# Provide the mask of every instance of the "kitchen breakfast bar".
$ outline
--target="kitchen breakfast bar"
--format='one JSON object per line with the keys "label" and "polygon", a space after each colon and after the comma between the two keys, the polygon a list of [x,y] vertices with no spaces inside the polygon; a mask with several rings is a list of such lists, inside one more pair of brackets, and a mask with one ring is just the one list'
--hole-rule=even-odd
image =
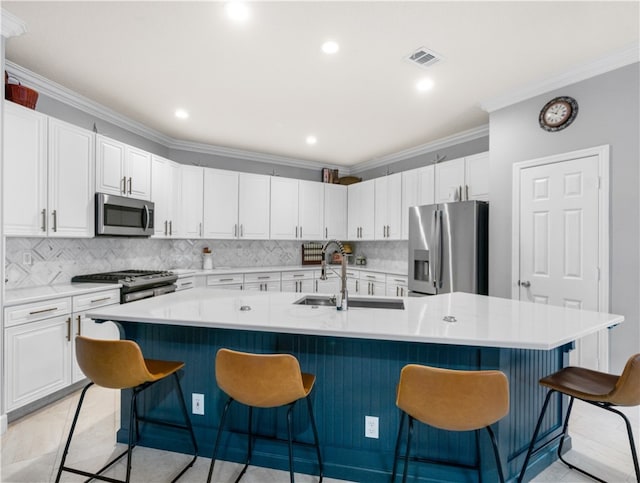
{"label": "kitchen breakfast bar", "polygon": [[[401,368],[408,362],[462,370],[500,369],[507,375],[510,389],[510,413],[494,426],[507,480],[517,479],[545,394],[537,380],[568,365],[569,353],[577,339],[622,322],[623,316],[461,293],[402,299],[404,309],[353,307],[341,312],[330,306],[295,304],[304,294],[295,293],[242,292],[199,288],[123,305],[95,309],[87,315],[98,321],[116,321],[123,339],[136,340],[147,358],[185,361],[181,382],[188,403],[192,393],[204,395],[204,415],[191,415],[202,457],[211,457],[218,424],[226,397],[215,383],[214,358],[220,347],[256,353],[290,353],[298,358],[302,371],[317,375],[312,397],[327,477],[358,481],[389,481],[400,416],[394,400]],[[414,452],[430,459],[472,465],[478,463],[474,432],[452,433],[417,424],[414,435]],[[410,481],[478,481],[477,471],[448,465],[412,464],[409,469]],[[179,403],[169,384],[152,387],[141,402],[142,412],[159,417],[179,420]],[[187,453],[191,450],[189,439],[164,428],[143,427],[140,445]],[[257,439],[251,464],[281,469],[288,469],[286,444]],[[285,409],[261,410],[254,414],[255,431],[286,438]],[[219,458],[242,463],[246,455],[246,436],[235,432],[224,432]],[[554,410],[548,412],[541,431],[541,441],[550,441],[560,433],[567,402],[553,398]],[[482,431],[479,443],[483,481],[498,480],[490,442]],[[294,447],[295,471],[317,475],[317,462],[313,448]],[[303,404],[294,411],[294,440],[312,442],[312,430]],[[533,458],[526,478],[532,477],[555,460],[555,444],[551,443]],[[246,432],[246,409],[236,404],[224,428]],[[379,417],[379,438],[365,438],[365,416]],[[124,394],[119,441],[127,441],[128,395]]]}

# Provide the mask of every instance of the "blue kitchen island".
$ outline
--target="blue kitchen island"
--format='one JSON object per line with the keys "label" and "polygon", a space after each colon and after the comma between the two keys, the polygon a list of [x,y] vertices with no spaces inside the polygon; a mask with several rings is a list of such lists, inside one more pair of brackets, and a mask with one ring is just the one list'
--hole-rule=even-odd
{"label": "blue kitchen island", "polygon": [[[214,358],[220,347],[259,353],[291,353],[299,359],[302,370],[318,377],[312,396],[327,477],[358,481],[389,481],[400,414],[395,405],[395,392],[401,368],[409,362],[465,370],[501,369],[509,377],[511,413],[494,426],[507,479],[517,479],[545,393],[538,385],[538,379],[568,365],[568,353],[577,339],[624,321],[622,316],[528,303],[486,296],[458,293],[422,298],[404,298],[404,309],[354,308],[341,312],[332,307],[294,304],[303,294],[229,291],[201,288],[118,306],[96,309],[88,314],[92,319],[117,322],[123,338],[137,341],[148,358],[186,361],[181,381],[188,403],[192,393],[205,394],[205,415],[191,415],[202,456],[210,458],[219,419],[226,397],[215,384]],[[474,465],[477,461],[475,433],[452,433],[417,425],[414,437],[414,453],[436,460]],[[412,464],[409,471],[412,481],[478,481],[476,470],[442,465]],[[179,419],[178,401],[168,386],[159,385],[147,392],[143,410],[159,416]],[[180,452],[191,450],[189,441],[163,428],[145,427],[140,445]],[[257,440],[252,464],[287,470],[288,466],[286,447],[277,442]],[[254,425],[259,432],[286,438],[285,417],[276,410],[255,412]],[[224,434],[220,459],[243,462],[246,454],[246,436],[230,432]],[[555,407],[546,417],[540,439],[551,440],[560,433],[565,406],[563,401],[554,400]],[[495,464],[486,435],[481,433],[480,445],[483,481],[497,481]],[[296,472],[318,474],[313,449],[297,446],[294,450]],[[302,404],[294,413],[295,439],[312,442],[311,426]],[[533,459],[526,478],[531,478],[554,460],[556,444],[551,444]],[[246,409],[234,406],[226,428],[246,431]],[[379,439],[365,438],[364,416],[379,417]],[[123,426],[128,422],[128,403],[121,404]],[[127,441],[127,427],[120,428],[118,441]]]}

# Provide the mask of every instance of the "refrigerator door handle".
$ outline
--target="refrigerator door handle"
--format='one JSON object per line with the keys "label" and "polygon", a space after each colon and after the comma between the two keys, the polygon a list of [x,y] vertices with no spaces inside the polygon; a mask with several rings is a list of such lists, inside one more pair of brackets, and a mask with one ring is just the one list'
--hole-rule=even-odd
{"label": "refrigerator door handle", "polygon": [[435,233],[435,239],[436,243],[435,252],[434,285],[438,290],[443,286],[442,280],[443,264],[443,242],[442,219],[442,210],[435,210],[435,222],[436,226]]}

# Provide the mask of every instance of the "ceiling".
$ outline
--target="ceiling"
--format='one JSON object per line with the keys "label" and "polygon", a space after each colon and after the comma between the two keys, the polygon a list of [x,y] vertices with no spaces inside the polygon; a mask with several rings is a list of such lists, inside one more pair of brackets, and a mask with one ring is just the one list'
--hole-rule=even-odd
{"label": "ceiling", "polygon": [[[228,19],[223,2],[50,2],[2,2],[2,7],[27,23],[27,34],[8,39],[5,58],[175,140],[246,150],[349,167],[487,125],[488,116],[479,103],[594,61],[626,47],[639,40],[639,2],[426,2],[255,2],[248,4],[251,16],[242,24]],[[402,59],[421,46],[439,53],[444,59],[425,69]],[[341,50],[331,56],[321,52],[321,44],[328,39],[338,42]],[[419,93],[414,84],[428,76],[435,84],[431,90]],[[179,120],[173,114],[178,107],[188,110],[189,119]],[[304,142],[309,134],[318,138],[314,146]]]}

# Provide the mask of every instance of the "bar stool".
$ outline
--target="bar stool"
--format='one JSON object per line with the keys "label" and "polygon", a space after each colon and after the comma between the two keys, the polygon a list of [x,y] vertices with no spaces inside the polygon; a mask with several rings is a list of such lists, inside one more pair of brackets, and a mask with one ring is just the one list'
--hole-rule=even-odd
{"label": "bar stool", "polygon": [[640,353],[629,358],[621,375],[619,376],[578,367],[567,367],[540,380],[541,385],[549,388],[519,477],[518,482],[523,480],[546,411],[552,394],[555,393],[564,394],[570,397],[569,403],[557,452],[559,459],[570,468],[578,471],[600,482],[606,482],[601,479],[565,460],[562,455],[562,448],[567,433],[569,420],[574,400],[578,399],[595,406],[616,414],[623,418],[626,426],[637,481],[640,482],[640,471],[637,452],[634,441],[631,425],[627,417],[614,406],[635,406],[640,405]]}
{"label": "bar stool", "polygon": [[[77,474],[94,479],[118,483],[130,481],[132,451],[139,438],[139,421],[162,425],[188,431],[190,435],[194,450],[193,458],[172,481],[177,481],[195,462],[198,451],[197,444],[184,399],[177,372],[185,366],[184,362],[144,359],[140,348],[135,342],[127,340],[99,340],[78,336],[75,343],[78,364],[90,381],[82,391],[66,443],[55,482],[59,482],[63,471]],[[127,450],[108,463],[96,473],[91,473],[64,465],[82,405],[87,391],[94,384],[105,388],[120,389],[132,389]],[[136,402],[139,394],[153,385],[173,374],[180,405],[186,422],[184,425],[139,416]],[[100,475],[125,455],[127,456],[126,480],[120,480]]]}
{"label": "bar stool", "polygon": [[252,418],[253,408],[273,408],[288,405],[287,420],[290,481],[294,482],[292,422],[292,411],[297,401],[306,398],[315,443],[295,442],[298,444],[311,445],[316,448],[319,471],[320,483],[323,479],[323,467],[317,429],[309,396],[315,381],[315,375],[302,373],[297,358],[288,354],[254,354],[235,351],[223,348],[218,351],[215,363],[216,381],[221,390],[229,396],[223,410],[219,425],[207,482],[211,480],[220,440],[228,410],[232,402],[236,401],[249,407],[248,428],[248,449],[245,465],[235,481],[239,482],[250,464],[253,449],[251,440],[255,437],[266,437],[261,435],[254,435],[252,429]]}
{"label": "bar stool", "polygon": [[[395,480],[401,440],[405,418],[408,414],[409,421],[402,483],[406,481],[410,453],[414,419],[433,427],[450,431],[476,431],[476,444],[478,445],[479,429],[486,428],[492,444],[500,482],[505,482],[495,436],[490,426],[509,413],[509,390],[507,377],[503,372],[494,370],[474,371],[451,370],[413,364],[403,366],[397,391],[396,404],[401,411],[401,419],[396,443],[391,482]],[[416,461],[429,462],[428,458],[412,457]],[[456,465],[452,463],[437,462],[444,464]],[[477,468],[481,472],[479,462]]]}

